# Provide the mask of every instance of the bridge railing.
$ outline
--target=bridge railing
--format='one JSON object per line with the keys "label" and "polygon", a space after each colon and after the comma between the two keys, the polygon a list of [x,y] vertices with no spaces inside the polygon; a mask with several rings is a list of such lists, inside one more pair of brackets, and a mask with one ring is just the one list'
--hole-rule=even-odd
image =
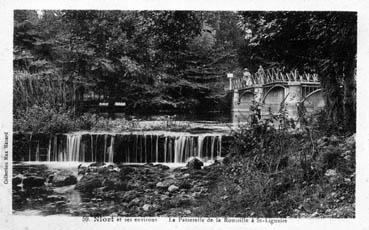
{"label": "bridge railing", "polygon": [[318,75],[309,73],[300,73],[296,70],[288,72],[287,73],[275,68],[265,70],[260,67],[257,73],[251,74],[248,72],[244,73],[243,76],[236,76],[231,78],[230,90],[238,90],[243,89],[257,85],[264,85],[274,83],[289,82],[312,83],[319,83]]}

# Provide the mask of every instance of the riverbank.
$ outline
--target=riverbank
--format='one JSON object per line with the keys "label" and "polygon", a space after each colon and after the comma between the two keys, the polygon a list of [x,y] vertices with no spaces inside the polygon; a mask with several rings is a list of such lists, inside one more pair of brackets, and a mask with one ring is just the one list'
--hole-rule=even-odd
{"label": "riverbank", "polygon": [[[98,166],[94,164],[77,168],[63,169],[51,168],[44,165],[19,165],[14,167],[13,192],[13,208],[16,214],[37,213],[44,215],[99,216],[115,215],[124,216],[193,216],[205,198],[209,195],[209,191],[219,176],[219,164],[202,167],[196,164],[188,167],[181,167],[171,168],[162,164],[130,165],[116,165],[112,164]],[[23,178],[23,182],[19,178]]]}

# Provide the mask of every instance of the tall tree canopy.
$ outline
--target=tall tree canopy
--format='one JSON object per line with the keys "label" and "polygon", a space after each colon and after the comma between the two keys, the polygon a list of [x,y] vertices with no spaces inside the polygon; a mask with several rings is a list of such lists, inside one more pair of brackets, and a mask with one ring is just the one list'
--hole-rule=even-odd
{"label": "tall tree canopy", "polygon": [[[92,87],[96,91],[100,91],[112,100],[122,100],[127,102],[127,109],[131,111],[145,111],[163,109],[178,109],[190,111],[195,111],[199,108],[217,109],[218,105],[224,96],[222,78],[226,68],[219,69],[219,63],[224,63],[229,67],[230,63],[227,57],[235,58],[235,51],[234,38],[228,35],[241,36],[241,30],[233,30],[236,26],[234,20],[238,17],[236,13],[177,11],[44,11],[40,14],[33,11],[15,11],[14,53],[15,57],[14,65],[16,76],[19,71],[39,75],[41,70],[46,68],[69,82],[79,82]],[[210,71],[201,70],[205,65]],[[233,66],[238,65],[234,61]]]}

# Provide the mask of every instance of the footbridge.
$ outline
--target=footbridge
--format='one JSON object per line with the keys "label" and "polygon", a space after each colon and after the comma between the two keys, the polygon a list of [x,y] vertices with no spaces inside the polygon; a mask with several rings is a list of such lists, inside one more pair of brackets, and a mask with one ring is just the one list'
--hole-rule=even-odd
{"label": "footbridge", "polygon": [[231,73],[227,74],[229,81],[229,86],[228,90],[233,93],[232,108],[232,112],[233,122],[245,122],[252,112],[250,108],[255,102],[260,105],[261,115],[264,118],[280,113],[282,107],[284,107],[288,117],[296,120],[298,117],[298,105],[303,102],[306,114],[311,114],[321,110],[325,105],[325,101],[322,92],[320,83],[317,74],[303,73],[299,73],[297,70],[285,73],[279,69],[270,69],[264,70],[261,66],[256,73],[251,74],[246,68],[242,76],[235,76]]}

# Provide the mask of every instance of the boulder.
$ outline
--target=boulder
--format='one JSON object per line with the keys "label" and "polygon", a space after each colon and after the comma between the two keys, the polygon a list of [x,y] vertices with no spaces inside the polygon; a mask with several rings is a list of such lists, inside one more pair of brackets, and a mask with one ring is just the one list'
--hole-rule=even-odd
{"label": "boulder", "polygon": [[194,169],[196,170],[201,169],[203,165],[204,165],[202,161],[196,158],[194,158],[188,162],[186,166],[188,166],[186,167],[190,169]]}
{"label": "boulder", "polygon": [[105,179],[102,184],[108,190],[113,190],[126,191],[127,189],[127,181],[123,181],[118,178],[112,177]]}
{"label": "boulder", "polygon": [[169,186],[164,186],[166,185],[162,182],[158,182],[156,185],[157,188],[165,188]]}
{"label": "boulder", "polygon": [[231,162],[230,157],[227,156],[222,159],[222,163],[225,165],[227,165]]}
{"label": "boulder", "polygon": [[180,187],[174,186],[176,185],[172,185],[168,187],[168,191],[170,192],[174,192],[180,189],[178,188]]}
{"label": "boulder", "polygon": [[166,189],[167,188],[171,185],[175,184],[176,182],[176,181],[172,179],[170,179],[160,182],[157,183],[156,186],[158,188]]}
{"label": "boulder", "polygon": [[170,167],[165,165],[159,164],[158,164],[153,167],[155,167],[162,170],[169,170],[170,168]]}
{"label": "boulder", "polygon": [[148,204],[144,204],[146,205],[143,205],[142,209],[147,212],[148,211],[152,209],[153,208],[152,205]]}
{"label": "boulder", "polygon": [[52,202],[64,200],[64,197],[57,195],[50,195],[46,197],[47,202],[48,201],[52,201]]}
{"label": "boulder", "polygon": [[182,180],[179,185],[179,188],[184,189],[190,189],[192,187],[190,181],[188,180]]}
{"label": "boulder", "polygon": [[72,185],[77,183],[77,179],[76,176],[69,174],[71,175],[68,175],[61,173],[54,175],[54,176],[51,181],[52,184],[56,187],[60,187],[65,186]]}
{"label": "boulder", "polygon": [[97,175],[86,175],[81,178],[81,179],[76,185],[76,190],[78,190],[82,192],[91,192],[96,188],[102,187],[102,183],[103,179]]}
{"label": "boulder", "polygon": [[87,166],[83,166],[81,163],[79,166],[78,164],[78,175],[83,175],[88,172],[88,167]]}
{"label": "boulder", "polygon": [[95,163],[91,163],[88,167],[100,167],[105,165],[105,163],[103,162],[93,162]]}
{"label": "boulder", "polygon": [[21,184],[22,180],[22,178],[18,176],[14,177],[13,176],[12,182],[12,186],[16,186],[20,184]]}
{"label": "boulder", "polygon": [[347,140],[345,140],[346,144],[347,144],[351,146],[354,146],[355,144],[355,140],[356,134],[353,134],[353,135],[345,139]]}
{"label": "boulder", "polygon": [[132,200],[131,201],[129,204],[129,206],[134,206],[139,204],[141,200],[137,197]]}
{"label": "boulder", "polygon": [[46,180],[45,178],[35,176],[31,176],[26,178],[23,180],[23,186],[29,188],[35,187],[39,187],[43,186]]}
{"label": "boulder", "polygon": [[330,169],[329,169],[325,172],[325,176],[330,177],[336,177],[337,175],[337,174],[336,170]]}

